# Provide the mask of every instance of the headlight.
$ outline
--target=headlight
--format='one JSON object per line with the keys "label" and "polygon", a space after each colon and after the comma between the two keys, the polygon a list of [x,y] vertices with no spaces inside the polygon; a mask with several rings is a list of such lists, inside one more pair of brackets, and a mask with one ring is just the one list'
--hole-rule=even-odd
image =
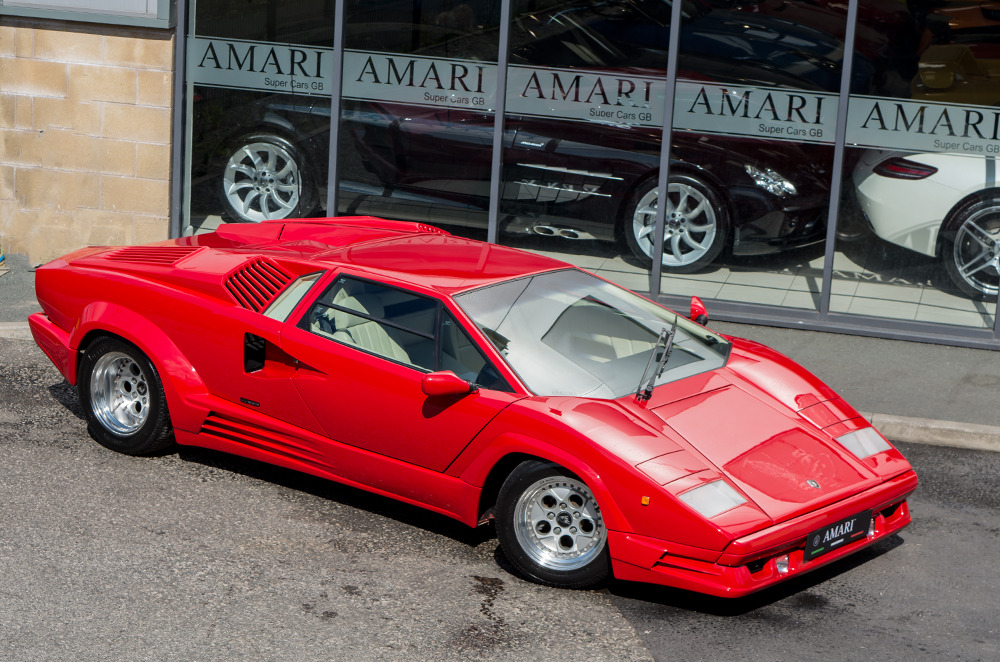
{"label": "headlight", "polygon": [[871,427],[867,427],[837,437],[835,440],[860,459],[863,459],[880,452],[890,450],[891,446],[879,432]]}
{"label": "headlight", "polygon": [[679,498],[706,518],[712,518],[743,503],[747,500],[724,481],[720,479],[700,486],[680,494]]}
{"label": "headlight", "polygon": [[783,176],[772,169],[761,170],[751,165],[745,165],[745,170],[755,184],[767,191],[777,196],[782,197],[795,194],[796,190],[795,186]]}

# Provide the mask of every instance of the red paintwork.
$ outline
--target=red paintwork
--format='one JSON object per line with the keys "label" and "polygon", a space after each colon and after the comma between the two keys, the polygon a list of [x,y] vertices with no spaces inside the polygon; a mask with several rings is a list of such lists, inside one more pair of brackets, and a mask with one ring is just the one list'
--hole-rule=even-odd
{"label": "red paintwork", "polygon": [[421,389],[424,394],[428,396],[446,396],[463,395],[467,394],[471,391],[472,387],[470,383],[456,376],[453,372],[447,371],[425,374],[421,380]]}
{"label": "red paintwork", "polygon": [[[29,318],[35,340],[71,384],[77,381],[77,356],[95,335],[115,334],[135,344],[152,360],[161,377],[178,443],[221,450],[317,475],[425,507],[474,526],[490,515],[498,471],[509,471],[516,461],[530,456],[557,463],[584,480],[596,496],[608,531],[613,572],[619,578],[657,583],[726,596],[743,595],[829,563],[902,528],[911,520],[905,499],[918,482],[911,468],[895,448],[860,461],[833,441],[836,436],[869,425],[854,409],[801,366],[759,344],[736,338],[726,367],[657,387],[649,401],[639,405],[631,395],[615,400],[537,396],[529,392],[450,297],[458,293],[513,277],[566,268],[563,262],[499,246],[457,238],[427,226],[361,217],[222,226],[216,233],[166,242],[140,250],[92,247],[51,262],[36,271],[36,290],[44,312]],[[440,299],[512,386],[513,393],[483,389],[459,395],[453,378],[427,374],[324,339],[296,325],[325,287],[346,272]],[[324,273],[284,324],[239,304],[225,283],[260,261],[291,277]],[[876,534],[806,564],[801,561],[806,535],[818,528],[870,508],[876,512]],[[722,477],[748,500],[708,521],[677,498],[683,491]],[[248,332],[266,340],[263,369],[244,371],[244,335]],[[772,557],[788,553],[791,571],[779,576]],[[821,488],[803,486],[808,477],[819,481]],[[746,565],[756,560],[763,567],[754,573]]]}

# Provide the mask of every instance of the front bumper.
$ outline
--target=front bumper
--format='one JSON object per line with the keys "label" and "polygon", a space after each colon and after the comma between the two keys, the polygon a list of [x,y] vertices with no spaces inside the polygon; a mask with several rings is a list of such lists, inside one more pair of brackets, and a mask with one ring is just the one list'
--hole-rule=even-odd
{"label": "front bumper", "polygon": [[[916,473],[909,471],[874,488],[811,513],[782,523],[733,541],[721,552],[707,553],[695,559],[690,548],[682,548],[670,542],[632,533],[608,532],[614,577],[618,579],[664,585],[722,597],[740,597],[766,588],[837,561],[897,532],[910,523],[911,517],[906,498],[918,485]],[[803,560],[806,537],[820,528],[869,509],[873,510],[874,530],[872,534],[808,562]],[[777,558],[788,556],[787,571],[779,572]]]}
{"label": "front bumper", "polygon": [[730,187],[734,210],[734,225],[733,252],[737,255],[760,255],[778,252],[786,249],[818,243],[825,239],[825,218],[828,205],[828,196],[824,194],[793,195],[788,198],[780,198],[756,188],[742,187]]}

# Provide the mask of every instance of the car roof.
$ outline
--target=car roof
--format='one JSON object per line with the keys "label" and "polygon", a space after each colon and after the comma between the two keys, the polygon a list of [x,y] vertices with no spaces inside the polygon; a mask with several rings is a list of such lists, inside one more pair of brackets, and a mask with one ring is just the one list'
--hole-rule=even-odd
{"label": "car roof", "polygon": [[530,252],[454,236],[434,226],[368,217],[342,217],[335,218],[268,221],[257,224],[223,224],[216,232],[177,242],[213,247],[219,250],[234,249],[240,252],[313,263],[324,268],[344,267],[432,289],[449,295],[518,277],[571,267],[567,263]]}

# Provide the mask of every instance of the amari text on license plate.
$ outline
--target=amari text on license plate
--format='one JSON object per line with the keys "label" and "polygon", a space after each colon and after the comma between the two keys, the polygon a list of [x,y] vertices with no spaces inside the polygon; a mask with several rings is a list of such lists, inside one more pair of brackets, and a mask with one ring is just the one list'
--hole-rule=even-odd
{"label": "amari text on license plate", "polygon": [[869,510],[825,527],[811,533],[807,539],[804,553],[803,560],[808,561],[851,543],[866,536],[871,517],[873,511]]}

